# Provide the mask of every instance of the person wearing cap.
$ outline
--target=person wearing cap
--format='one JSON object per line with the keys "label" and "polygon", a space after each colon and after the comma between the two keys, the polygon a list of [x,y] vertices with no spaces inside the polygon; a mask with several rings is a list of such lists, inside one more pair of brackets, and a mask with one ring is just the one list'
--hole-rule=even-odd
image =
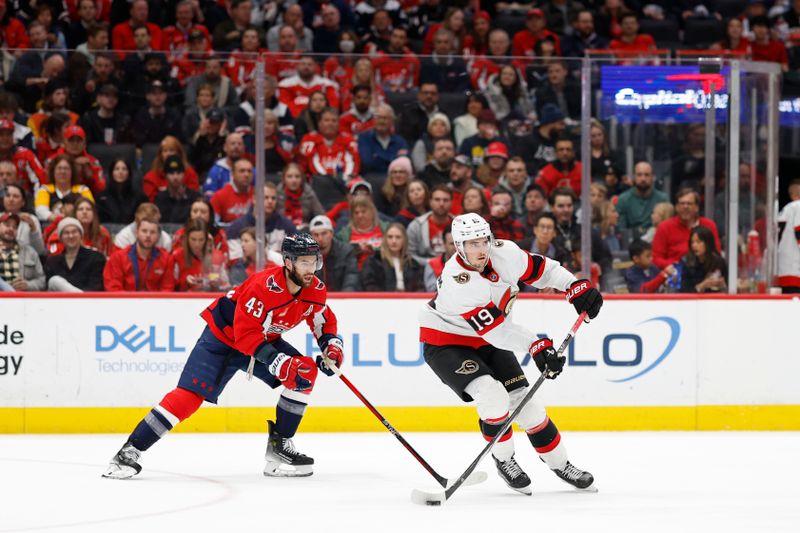
{"label": "person wearing cap", "polygon": [[197,191],[187,188],[185,181],[185,168],[182,158],[177,155],[171,155],[166,158],[164,165],[164,172],[167,183],[166,189],[161,191],[156,194],[154,201],[160,212],[164,223],[184,224],[189,217],[189,213],[192,203],[202,195]]}
{"label": "person wearing cap", "polygon": [[455,149],[454,142],[449,138],[444,137],[439,139],[434,142],[433,157],[423,170],[417,177],[424,182],[431,189],[437,185],[448,183],[450,170],[455,153]]}
{"label": "person wearing cap", "polygon": [[434,35],[433,55],[421,58],[420,71],[420,83],[429,83],[436,84],[443,93],[462,93],[470,88],[470,80],[465,62],[463,58],[453,53],[455,36],[451,30],[443,28],[436,31]]}
{"label": "person wearing cap", "polygon": [[530,135],[516,139],[514,152],[522,156],[531,175],[536,175],[542,167],[556,159],[555,148],[555,141],[566,129],[565,117],[560,108],[554,104],[546,104],[539,115],[539,124]]}
{"label": "person wearing cap", "polygon": [[92,191],[93,195],[97,195],[105,189],[106,183],[103,171],[102,166],[97,158],[87,152],[86,147],[86,134],[82,127],[76,125],[67,127],[64,131],[64,146],[58,149],[52,158],[62,155],[66,155],[73,163],[77,172],[77,176],[73,177],[73,182],[85,185]]}
{"label": "person wearing cap", "polygon": [[411,160],[405,156],[401,156],[390,162],[386,178],[381,188],[376,191],[373,198],[375,204],[380,213],[393,217],[402,209],[406,207],[408,186],[414,175]]}
{"label": "person wearing cap", "polygon": [[454,217],[450,214],[453,196],[451,189],[445,183],[432,188],[430,202],[430,211],[416,218],[409,223],[407,231],[408,245],[408,250],[411,255],[423,268],[429,260],[445,251],[443,236],[444,228],[451,224]]}
{"label": "person wearing cap", "polygon": [[103,291],[103,273],[106,262],[105,256],[101,253],[83,245],[84,230],[81,223],[73,217],[65,217],[59,223],[56,231],[59,240],[63,247],[62,253],[50,255],[45,260],[44,269],[47,279],[47,287],[49,291],[58,292],[66,292]]}
{"label": "person wearing cap", "polygon": [[226,117],[223,111],[218,108],[213,108],[206,116],[205,122],[201,122],[197,131],[188,148],[188,159],[199,175],[205,175],[217,161],[225,156],[224,148],[226,135]]}
{"label": "person wearing cap", "polygon": [[13,164],[16,169],[17,182],[22,186],[26,193],[31,194],[42,184],[48,181],[46,173],[33,151],[17,145],[14,138],[15,123],[5,118],[0,118],[0,161],[7,161]]}
{"label": "person wearing cap", "polygon": [[35,250],[29,245],[20,244],[17,240],[17,233],[20,220],[19,215],[4,211],[0,216],[0,291],[10,292],[17,291],[42,291],[45,286],[45,277],[39,257]]}
{"label": "person wearing cap", "polygon": [[381,104],[376,107],[373,115],[374,119],[374,126],[370,129],[361,133],[358,137],[358,149],[362,165],[361,169],[363,174],[382,174],[388,172],[391,162],[402,156],[407,156],[409,151],[407,141],[395,132],[395,113],[392,107],[387,104]]}
{"label": "person wearing cap", "polygon": [[113,253],[108,259],[103,273],[105,291],[126,291],[173,292],[175,287],[174,264],[172,255],[165,249],[158,246],[160,231],[160,219],[156,208],[155,212],[138,214],[135,224],[135,242]]}
{"label": "person wearing cap", "polygon": [[582,165],[580,161],[576,161],[576,156],[574,146],[574,141],[568,137],[560,137],[556,142],[556,160],[544,166],[539,172],[536,183],[542,187],[548,194],[555,189],[561,187],[569,187],[574,191],[579,199],[581,195]]}
{"label": "person wearing cap", "polygon": [[334,230],[332,222],[327,216],[319,215],[313,218],[309,225],[309,231],[313,239],[319,244],[323,259],[323,268],[316,272],[317,277],[323,281],[327,287],[329,292],[354,292],[360,290],[360,281],[357,261],[354,249],[351,245],[334,238]]}
{"label": "person wearing cap", "polygon": [[459,154],[454,159],[450,171],[450,180],[448,185],[452,193],[452,200],[450,213],[455,216],[462,214],[463,210],[462,202],[464,193],[472,187],[477,187],[482,188],[481,184],[473,180],[473,168],[471,160],[467,155]]}
{"label": "person wearing cap", "polygon": [[[149,102],[147,95],[150,89],[160,83],[167,96],[167,105],[175,107],[179,104],[179,97],[183,89],[175,78],[170,75],[166,58],[161,51],[152,51],[145,54],[140,66],[130,71],[126,68],[126,77],[125,86],[128,96],[128,107],[135,110]],[[139,57],[131,53],[126,60],[127,63]]]}
{"label": "person wearing cap", "polygon": [[537,42],[548,37],[553,40],[557,57],[561,55],[560,40],[559,36],[548,29],[544,11],[539,8],[533,8],[528,10],[526,17],[525,28],[514,35],[512,42],[512,55],[518,57],[526,57],[531,58],[535,55],[534,48]]}
{"label": "person wearing cap", "polygon": [[340,228],[348,223],[350,218],[350,205],[355,198],[362,197],[367,197],[372,198],[373,194],[372,184],[360,178],[355,178],[348,182],[345,199],[337,203],[324,214],[334,222],[335,226]]}
{"label": "person wearing cap", "polygon": [[141,147],[147,144],[157,144],[166,136],[171,135],[181,139],[182,135],[181,128],[181,117],[178,111],[171,107],[166,107],[167,94],[163,82],[155,79],[148,88],[146,97],[147,105],[140,109],[133,120],[133,135],[136,145]]}
{"label": "person wearing cap", "polygon": [[508,147],[510,141],[499,135],[499,124],[493,111],[487,108],[482,110],[477,117],[477,126],[478,130],[477,134],[466,138],[462,143],[459,149],[459,153],[470,158],[472,166],[478,166],[482,164],[484,159],[486,149],[491,143],[500,142]]}
{"label": "person wearing cap", "polygon": [[86,145],[97,144],[115,145],[129,141],[130,116],[119,109],[119,90],[114,84],[104,84],[98,89],[96,97],[96,106],[82,115],[78,121],[78,125],[85,131]]}
{"label": "person wearing cap", "polygon": [[484,156],[484,163],[477,168],[476,173],[476,177],[479,182],[489,190],[495,187],[501,179],[505,176],[506,166],[509,159],[508,147],[501,142],[493,142],[487,146]]}
{"label": "person wearing cap", "polygon": [[162,35],[161,28],[156,24],[148,22],[149,10],[149,6],[147,0],[133,0],[130,4],[130,18],[126,21],[120,23],[113,27],[112,32],[112,47],[116,52],[120,60],[124,60],[128,52],[137,49],[136,45],[134,31],[138,26],[146,26],[151,36],[153,49],[162,49]]}
{"label": "person wearing cap", "polygon": [[440,139],[452,139],[451,132],[451,124],[449,118],[443,113],[435,113],[429,118],[427,131],[422,136],[414,145],[410,156],[416,172],[421,172],[432,158],[435,142]]}
{"label": "person wearing cap", "polygon": [[199,33],[204,39],[208,50],[211,50],[211,38],[207,29],[202,23],[205,17],[203,11],[200,7],[199,3],[195,4],[190,0],[179,0],[175,6],[175,24],[162,29],[162,50],[169,53],[172,57],[182,54],[188,49],[188,43],[194,34]]}
{"label": "person wearing cap", "polygon": [[240,158],[234,162],[231,174],[231,181],[218,191],[213,194],[210,201],[219,220],[224,223],[230,223],[247,214],[253,202],[253,165],[248,159]]}

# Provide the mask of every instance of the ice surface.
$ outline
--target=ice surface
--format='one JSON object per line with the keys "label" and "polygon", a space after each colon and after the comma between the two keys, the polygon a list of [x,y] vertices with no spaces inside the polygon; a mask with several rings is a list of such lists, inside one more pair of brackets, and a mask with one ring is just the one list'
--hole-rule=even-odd
{"label": "ice surface", "polygon": [[[800,433],[743,432],[565,433],[563,437],[575,465],[593,472],[600,493],[578,493],[556,478],[536,457],[525,436],[516,434],[517,459],[533,479],[533,497],[513,493],[498,478],[488,457],[480,466],[491,474],[483,485],[461,488],[443,507],[419,507],[409,501],[412,488],[435,489],[435,482],[388,432],[361,434],[300,434],[294,439],[299,450],[316,458],[315,474],[311,478],[275,479],[262,477],[265,436],[254,434],[170,434],[143,456],[143,473],[128,482],[100,478],[107,462],[124,441],[124,435],[0,435],[0,532],[23,531],[111,532],[196,531],[326,531],[402,532],[571,531],[768,532],[800,532]],[[478,434],[406,434],[406,438],[443,475],[456,478],[479,452],[484,442]]]}

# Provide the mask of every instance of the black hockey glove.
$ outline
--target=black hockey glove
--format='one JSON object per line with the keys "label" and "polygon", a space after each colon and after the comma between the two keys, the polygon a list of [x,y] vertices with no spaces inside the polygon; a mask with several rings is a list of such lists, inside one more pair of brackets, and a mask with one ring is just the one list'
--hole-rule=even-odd
{"label": "black hockey glove", "polygon": [[592,284],[589,280],[584,279],[580,279],[571,284],[566,294],[567,299],[569,303],[573,304],[578,314],[586,311],[589,319],[594,319],[599,313],[600,309],[603,304],[603,299],[600,293]]}
{"label": "black hockey glove", "polygon": [[562,371],[566,360],[566,356],[557,356],[557,353],[553,346],[552,340],[548,338],[543,338],[534,342],[528,350],[540,372],[548,371],[545,377],[548,379],[555,379]]}

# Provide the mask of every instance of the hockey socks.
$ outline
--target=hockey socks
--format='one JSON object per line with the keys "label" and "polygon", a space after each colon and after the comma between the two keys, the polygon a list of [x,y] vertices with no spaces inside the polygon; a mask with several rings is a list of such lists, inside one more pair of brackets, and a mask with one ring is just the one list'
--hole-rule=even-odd
{"label": "hockey socks", "polygon": [[307,404],[308,395],[303,393],[288,389],[284,389],[277,404],[276,411],[276,420],[275,429],[280,436],[286,438],[292,438],[295,434],[303,417]]}
{"label": "hockey socks", "polygon": [[525,430],[531,443],[544,462],[552,469],[559,469],[563,468],[567,462],[567,455],[565,446],[561,442],[560,434],[554,423],[546,416],[544,421],[532,428]]}
{"label": "hockey socks", "polygon": [[153,408],[136,427],[127,441],[139,451],[145,451],[180,422],[192,415],[202,404],[203,398],[195,393],[181,388],[176,388],[165,396],[160,403]]}
{"label": "hockey socks", "polygon": [[[493,456],[501,461],[507,461],[514,455],[514,447],[512,438],[513,432],[512,427],[509,427],[507,431],[500,437],[493,447],[492,452]],[[489,443],[498,433],[507,420],[509,415],[507,413],[498,418],[490,418],[479,421],[480,428],[484,438]]]}

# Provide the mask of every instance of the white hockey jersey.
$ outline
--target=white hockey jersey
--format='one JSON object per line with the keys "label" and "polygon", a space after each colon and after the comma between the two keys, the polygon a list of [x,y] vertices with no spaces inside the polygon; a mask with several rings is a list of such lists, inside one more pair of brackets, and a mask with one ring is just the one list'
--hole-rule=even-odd
{"label": "white hockey jersey", "polygon": [[779,215],[778,221],[781,226],[781,234],[778,247],[778,285],[782,287],[800,287],[800,200],[795,200],[786,205]]}
{"label": "white hockey jersey", "polygon": [[564,291],[577,279],[556,261],[521,250],[514,242],[506,240],[496,240],[486,269],[480,273],[467,267],[457,253],[448,260],[437,283],[438,293],[420,312],[420,340],[431,345],[460,345],[476,348],[487,345],[515,352],[526,352],[536,337],[530,330],[513,322],[510,315],[518,290],[518,281],[539,288],[551,287]]}

